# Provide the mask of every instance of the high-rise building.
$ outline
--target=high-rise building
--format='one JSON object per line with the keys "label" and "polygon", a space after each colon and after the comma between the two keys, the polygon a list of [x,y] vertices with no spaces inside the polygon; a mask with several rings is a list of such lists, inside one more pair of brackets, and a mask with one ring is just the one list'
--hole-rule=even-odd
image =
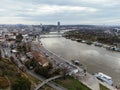
{"label": "high-rise building", "polygon": [[60,30],[60,22],[58,22],[57,25],[57,30]]}

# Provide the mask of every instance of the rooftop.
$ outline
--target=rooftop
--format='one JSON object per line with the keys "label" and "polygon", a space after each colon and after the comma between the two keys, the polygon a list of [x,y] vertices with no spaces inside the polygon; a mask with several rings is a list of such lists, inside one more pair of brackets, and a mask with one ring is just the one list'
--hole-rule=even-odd
{"label": "rooftop", "polygon": [[35,59],[36,57],[36,60],[40,63],[38,64],[43,65],[47,63],[48,63],[48,61],[40,52],[36,51],[32,51],[31,54],[32,54]]}

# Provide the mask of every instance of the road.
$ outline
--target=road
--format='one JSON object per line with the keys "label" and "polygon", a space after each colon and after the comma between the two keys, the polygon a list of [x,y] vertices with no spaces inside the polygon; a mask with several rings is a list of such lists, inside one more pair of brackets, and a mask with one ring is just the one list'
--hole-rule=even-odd
{"label": "road", "polygon": [[[59,85],[54,82],[50,81],[52,82],[49,82],[46,84],[52,87],[57,90],[68,90],[63,87]],[[26,69],[26,72],[31,75],[37,79],[41,81],[45,81],[46,79],[34,73],[33,71]]]}
{"label": "road", "polygon": [[3,42],[3,45],[0,45],[1,53],[3,58],[5,58],[7,55],[8,59],[11,55],[10,48],[7,41]]}
{"label": "road", "polygon": [[1,54],[4,59],[5,57],[5,55],[4,50],[2,46],[0,46]]}
{"label": "road", "polygon": [[35,90],[39,90],[41,87],[49,82],[58,78],[63,77],[60,75],[56,76],[55,76],[45,80],[35,88]]}

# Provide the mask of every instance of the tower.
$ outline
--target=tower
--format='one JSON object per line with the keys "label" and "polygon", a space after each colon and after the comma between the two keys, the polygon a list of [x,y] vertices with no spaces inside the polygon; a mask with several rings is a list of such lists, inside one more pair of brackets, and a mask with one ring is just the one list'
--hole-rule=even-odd
{"label": "tower", "polygon": [[60,22],[58,20],[57,25],[57,29],[59,33],[60,31]]}

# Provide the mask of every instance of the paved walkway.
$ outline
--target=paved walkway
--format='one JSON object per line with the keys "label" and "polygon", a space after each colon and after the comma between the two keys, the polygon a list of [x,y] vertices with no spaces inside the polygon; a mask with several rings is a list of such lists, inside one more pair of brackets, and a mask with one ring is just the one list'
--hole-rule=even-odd
{"label": "paved walkway", "polygon": [[34,89],[37,90],[38,90],[44,85],[50,81],[51,81],[58,78],[63,77],[60,75],[53,77],[46,80],[45,80]]}
{"label": "paved walkway", "polygon": [[[52,87],[57,90],[67,90],[67,89],[59,85],[54,82],[51,81],[46,84]],[[45,81],[46,79],[40,76],[35,73],[33,72],[35,71],[31,71],[27,69],[26,68],[26,72],[31,75],[37,79],[41,81]]]}

